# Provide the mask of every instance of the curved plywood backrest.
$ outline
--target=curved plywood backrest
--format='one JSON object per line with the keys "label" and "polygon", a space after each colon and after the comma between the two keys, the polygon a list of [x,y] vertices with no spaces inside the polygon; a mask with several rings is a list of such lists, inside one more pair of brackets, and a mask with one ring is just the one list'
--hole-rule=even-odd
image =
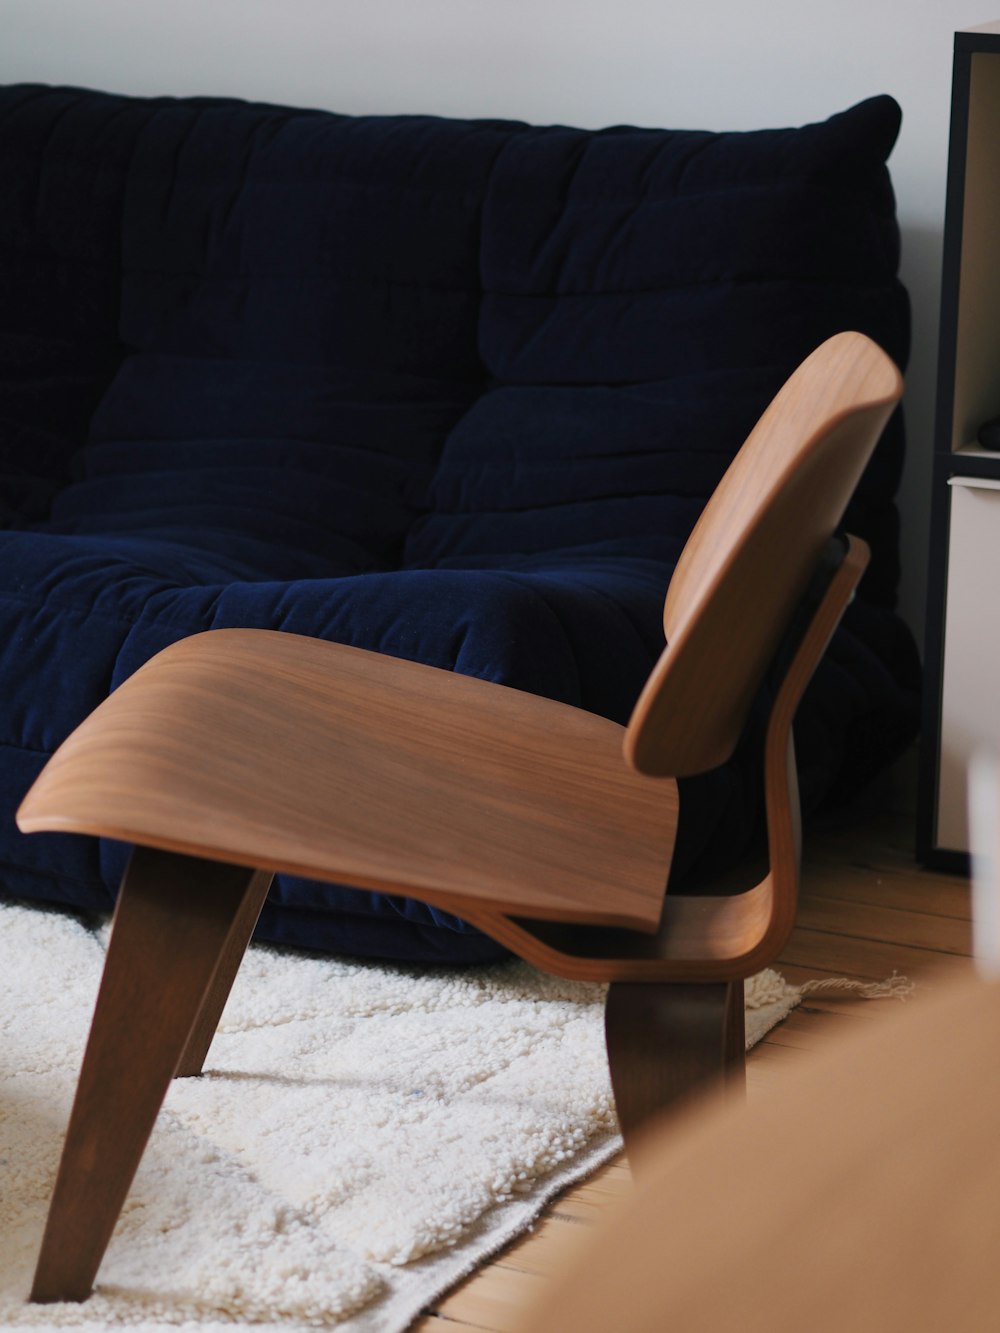
{"label": "curved plywood backrest", "polygon": [[829,537],[833,535],[886,422],[902,392],[902,379],[894,363],[872,340],[851,331],[829,339],[807,358],[780,390],[733,461],[699,519],[681,555],[667,593],[663,617],[667,644],[636,705],[624,739],[627,761],[647,774],[682,776],[705,771],[728,760],[740,736],[751,703]]}

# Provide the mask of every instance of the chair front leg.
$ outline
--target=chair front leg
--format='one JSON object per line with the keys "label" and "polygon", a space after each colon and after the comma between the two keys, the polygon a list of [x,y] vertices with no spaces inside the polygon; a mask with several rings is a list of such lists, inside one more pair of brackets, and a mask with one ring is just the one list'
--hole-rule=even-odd
{"label": "chair front leg", "polygon": [[138,847],[125,874],[94,1015],[30,1299],[36,1302],[84,1300],[88,1295],[167,1090],[184,1056],[197,1056],[193,1038],[203,1043],[205,1025],[221,1011],[217,973],[226,958],[229,983],[237,968],[232,952],[249,938],[248,916],[263,903],[260,874],[243,868]]}
{"label": "chair front leg", "polygon": [[744,985],[741,980],[729,983],[653,983],[613,982],[609,988],[605,1016],[605,1032],[611,1080],[620,1124],[627,1151],[633,1156],[643,1123],[656,1113],[676,1106],[694,1092],[724,1081],[727,1089],[741,1094],[745,1087]]}

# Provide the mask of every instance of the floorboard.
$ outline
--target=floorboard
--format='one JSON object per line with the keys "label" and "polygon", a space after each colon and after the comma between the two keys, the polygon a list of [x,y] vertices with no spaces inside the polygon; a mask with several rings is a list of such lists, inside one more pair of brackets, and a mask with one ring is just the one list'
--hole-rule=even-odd
{"label": "floorboard", "polygon": [[[965,878],[926,871],[914,859],[915,755],[910,754],[852,808],[806,832],[801,905],[796,929],[777,967],[792,984],[837,977],[865,982],[880,981],[898,972],[917,983],[908,1003],[917,1003],[946,977],[966,967],[970,949],[969,884]],[[414,1325],[415,1333],[459,1333],[462,1329],[504,1333],[516,1326],[519,1313],[553,1279],[584,1228],[601,1221],[632,1189],[625,1157],[620,1157],[553,1202],[537,1226],[459,1286]],[[854,993],[829,991],[805,996],[799,1006],[749,1055],[748,1098],[780,1097],[783,1082],[801,1068],[803,1059],[821,1058],[824,1046],[856,1023],[873,1021],[897,1000],[863,1000]]]}

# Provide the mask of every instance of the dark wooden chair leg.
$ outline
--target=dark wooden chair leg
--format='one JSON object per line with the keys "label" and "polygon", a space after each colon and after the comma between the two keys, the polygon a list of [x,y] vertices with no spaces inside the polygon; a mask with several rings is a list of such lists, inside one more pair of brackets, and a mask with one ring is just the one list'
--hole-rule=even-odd
{"label": "dark wooden chair leg", "polygon": [[249,896],[260,897],[256,875],[247,869],[138,848],[126,872],[31,1295],[36,1303],[86,1299],[170,1082],[187,1047],[227,945]]}
{"label": "dark wooden chair leg", "polygon": [[746,1089],[746,1035],[745,1012],[745,988],[743,978],[727,984],[727,1005],[725,1019],[723,1053],[723,1073],[724,1085],[729,1093],[744,1096]]}
{"label": "dark wooden chair leg", "polygon": [[197,1076],[201,1073],[240,965],[244,956],[265,901],[273,876],[272,872],[258,871],[253,874],[227,936],[217,968],[175,1072],[175,1077]]}
{"label": "dark wooden chair leg", "polygon": [[630,1152],[642,1123],[658,1112],[675,1106],[692,1093],[722,1080],[730,1090],[741,1091],[745,1085],[743,982],[713,984],[634,983],[616,982],[609,987],[605,1017],[605,1032],[613,1092],[626,1148]]}

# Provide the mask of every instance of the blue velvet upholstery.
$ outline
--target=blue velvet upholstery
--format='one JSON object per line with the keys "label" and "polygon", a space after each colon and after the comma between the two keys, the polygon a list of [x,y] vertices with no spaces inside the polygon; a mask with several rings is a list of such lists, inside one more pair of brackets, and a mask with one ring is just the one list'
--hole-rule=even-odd
{"label": "blue velvet upholstery", "polygon": [[[897,278],[898,236],[885,161],[898,131],[899,108],[884,96],[805,129],[723,134],[620,128],[597,131],[421,117],[358,118],[215,99],[134,99],[86,91],[20,86],[0,90],[0,873],[5,893],[101,910],[110,907],[126,849],[81,838],[17,834],[12,812],[49,753],[106,693],[168,642],[211,627],[256,626],[320,636],[506,683],[624,721],[661,644],[661,603],[673,564],[701,507],[765,403],[797,362],[833,331],[858,327],[906,363],[909,308]],[[804,703],[797,733],[806,807],[860,784],[913,736],[917,671],[912,642],[893,611],[897,575],[896,488],[903,450],[897,417],[864,480],[848,525],[874,545],[873,566]],[[282,878],[261,920],[265,938],[344,952],[444,961],[495,957],[497,946],[439,911],[355,890]],[[754,730],[726,769],[684,783],[677,875],[694,881],[745,851],[761,831],[759,737]]]}

